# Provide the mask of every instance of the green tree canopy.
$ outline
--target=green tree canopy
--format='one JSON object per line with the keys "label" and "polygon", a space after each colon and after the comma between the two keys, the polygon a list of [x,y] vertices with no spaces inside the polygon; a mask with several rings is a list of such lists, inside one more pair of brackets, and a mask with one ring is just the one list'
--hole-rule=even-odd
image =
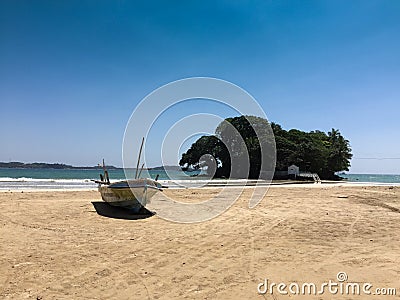
{"label": "green tree canopy", "polygon": [[[240,177],[259,178],[262,158],[273,161],[270,157],[261,157],[260,143],[265,145],[272,142],[271,137],[267,129],[272,128],[276,145],[276,171],[285,171],[290,165],[295,164],[303,171],[318,173],[321,178],[330,179],[335,178],[335,172],[348,170],[352,156],[349,141],[344,138],[336,128],[327,133],[320,131],[305,132],[297,129],[285,130],[278,124],[272,122],[269,127],[268,121],[262,118],[251,116],[241,116],[227,119],[219,124],[213,136],[201,136],[182,156],[180,163],[182,167],[200,168],[209,165],[208,172],[213,172],[214,177]],[[247,152],[250,165],[249,173],[245,175],[241,173],[231,174],[231,163],[240,164],[242,160],[235,159],[235,157],[247,156]],[[239,164],[237,170],[242,170]],[[232,134],[233,130],[239,134]],[[259,133],[257,137],[256,131]]]}

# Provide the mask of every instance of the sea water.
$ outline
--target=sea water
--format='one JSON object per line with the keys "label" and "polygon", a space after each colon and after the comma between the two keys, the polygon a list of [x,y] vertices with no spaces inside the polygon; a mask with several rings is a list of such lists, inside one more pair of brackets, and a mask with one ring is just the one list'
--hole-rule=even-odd
{"label": "sea water", "polygon": [[[29,189],[85,189],[96,188],[97,184],[92,181],[100,179],[99,175],[103,171],[98,169],[18,169],[0,168],[0,190]],[[344,174],[340,176],[351,182],[370,183],[400,184],[400,175],[370,174]],[[172,170],[143,170],[141,177],[146,177],[155,179],[158,174],[160,180],[194,180],[192,176],[198,174],[198,172],[187,172]],[[135,177],[136,169],[128,169],[125,176],[124,169],[110,169],[108,172],[111,181],[125,180],[127,178],[131,179]]]}
{"label": "sea water", "polygon": [[[91,180],[100,180],[99,174],[104,172],[98,169],[36,169],[0,168],[0,190],[29,189],[85,189],[96,188],[97,184]],[[198,174],[198,172],[187,172],[172,170],[143,170],[141,174],[141,178],[151,178],[155,179],[158,174],[159,180],[177,180],[194,179],[191,176]],[[111,182],[120,180],[131,179],[135,177],[136,172],[135,168],[126,170],[126,176],[123,169],[110,169],[108,171]]]}
{"label": "sea water", "polygon": [[399,184],[400,182],[400,175],[380,174],[342,174],[338,176],[346,179],[347,181],[352,182],[357,182],[376,183],[390,183]]}

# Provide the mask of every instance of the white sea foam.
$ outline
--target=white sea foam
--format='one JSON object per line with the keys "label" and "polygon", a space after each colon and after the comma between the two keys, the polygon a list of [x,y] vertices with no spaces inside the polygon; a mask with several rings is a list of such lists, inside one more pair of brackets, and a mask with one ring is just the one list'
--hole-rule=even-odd
{"label": "white sea foam", "polygon": [[0,177],[0,182],[61,182],[59,183],[66,182],[89,182],[92,180],[90,179],[42,179],[32,178],[22,177],[18,178],[4,177]]}
{"label": "white sea foam", "polygon": [[[90,179],[40,179],[25,177],[16,178],[8,177],[0,177],[0,191],[15,190],[79,190],[96,189],[98,185]],[[263,181],[240,179],[227,180],[223,179],[203,180],[160,180],[159,181],[163,186],[171,188],[185,188],[189,187],[196,188],[207,187],[211,188],[222,187],[228,187],[232,188],[246,185],[253,188],[256,185],[265,186],[270,184]],[[310,183],[294,184],[271,183],[271,187],[323,187],[346,186],[399,186],[399,183],[369,182],[345,182],[341,182],[317,184]],[[119,179],[117,180],[113,180],[110,182],[114,182],[125,179]]]}
{"label": "white sea foam", "polygon": [[96,187],[96,183],[93,182],[89,179],[41,179],[22,177],[18,178],[6,177],[2,177],[0,180],[0,190],[29,189],[79,189],[92,188]]}

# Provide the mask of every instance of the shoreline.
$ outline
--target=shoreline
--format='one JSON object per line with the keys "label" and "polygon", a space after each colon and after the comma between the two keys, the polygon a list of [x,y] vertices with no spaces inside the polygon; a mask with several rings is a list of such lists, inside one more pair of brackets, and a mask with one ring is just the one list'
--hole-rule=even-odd
{"label": "shoreline", "polygon": [[[172,190],[213,189],[221,189],[226,188],[231,189],[235,189],[268,188],[310,188],[321,189],[341,187],[400,187],[400,183],[390,183],[368,182],[333,182],[311,183],[286,182],[280,183],[263,184],[258,186],[253,184],[244,185],[244,184],[227,185],[219,184],[217,185],[211,184],[204,186],[201,185],[189,187],[179,186],[175,186],[165,187],[165,189]],[[90,192],[94,191],[97,192],[97,187],[68,188],[26,188],[0,189],[0,193],[18,193],[51,192]]]}

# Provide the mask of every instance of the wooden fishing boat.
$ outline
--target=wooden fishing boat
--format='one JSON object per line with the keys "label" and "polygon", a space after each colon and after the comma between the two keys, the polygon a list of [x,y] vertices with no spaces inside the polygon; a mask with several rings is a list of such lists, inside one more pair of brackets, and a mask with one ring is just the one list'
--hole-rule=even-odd
{"label": "wooden fishing boat", "polygon": [[135,179],[129,180],[125,180],[112,183],[110,181],[108,173],[103,158],[103,166],[104,174],[100,174],[100,181],[94,179],[93,181],[99,184],[98,189],[103,200],[107,203],[113,206],[117,206],[127,208],[137,212],[143,207],[150,203],[150,199],[159,191],[162,191],[162,186],[157,181],[158,175],[156,180],[145,178],[139,178],[145,164],[143,164],[138,174],[140,158],[144,142],[144,138],[143,137],[136,168]]}
{"label": "wooden fishing boat", "polygon": [[103,200],[104,201],[113,206],[117,206],[127,208],[137,212],[143,207],[150,203],[150,199],[159,191],[162,191],[162,187],[161,184],[151,179],[135,179],[133,180],[128,180],[120,181],[110,184],[104,184],[104,181],[99,185],[98,190],[100,193]]}

